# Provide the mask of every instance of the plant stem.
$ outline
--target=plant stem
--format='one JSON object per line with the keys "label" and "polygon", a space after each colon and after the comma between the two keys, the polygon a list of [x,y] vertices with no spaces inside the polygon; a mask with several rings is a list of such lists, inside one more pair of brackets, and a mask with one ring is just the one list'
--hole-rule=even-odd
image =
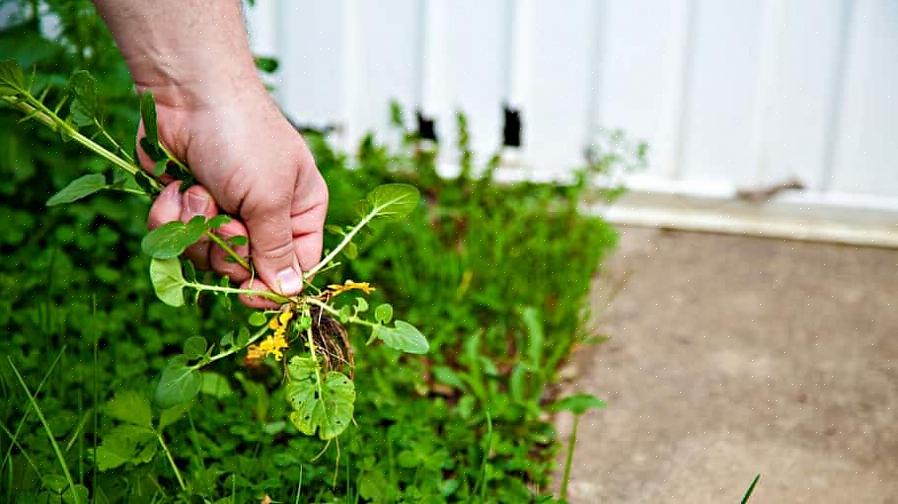
{"label": "plant stem", "polygon": [[566,456],[565,464],[562,482],[560,491],[562,500],[567,500],[567,494],[571,468],[572,466],[573,454],[576,443],[578,426],[580,417],[580,415],[575,415],[574,418],[573,429],[568,442],[568,450]]}
{"label": "plant stem", "polygon": [[289,302],[289,298],[280,295],[269,291],[246,289],[204,284],[193,282],[185,282],[185,286],[194,288],[201,291],[212,291],[233,294],[242,294],[260,297],[270,300],[276,303],[283,304]]}
{"label": "plant stem", "polygon": [[223,239],[214,233],[212,229],[206,230],[206,235],[217,245],[221,248],[246,270],[252,272],[250,263],[242,257]]}
{"label": "plant stem", "polygon": [[310,278],[318,272],[331,261],[351,242],[354,237],[365,225],[372,220],[379,210],[380,209],[375,209],[370,212],[345,235],[343,239],[328,255],[312,268],[308,271],[304,273],[304,278]]}
{"label": "plant stem", "polygon": [[185,483],[178,468],[175,463],[171,454],[161,434],[157,432],[156,435],[159,442],[164,452],[165,453],[178,481],[180,487],[182,491],[186,492],[187,490]]}
{"label": "plant stem", "polygon": [[7,355],[7,359],[19,382],[28,397],[31,404],[43,426],[67,481],[72,492],[73,497],[76,504],[81,504],[80,494],[75,489],[75,484],[58,444],[47,421],[33,396],[27,386],[23,378],[13,363],[11,358]]}
{"label": "plant stem", "polygon": [[[339,317],[341,316],[340,312],[326,303],[314,298],[305,298],[304,301],[320,308],[332,315]],[[354,315],[350,315],[346,320],[349,322],[373,327],[379,325],[366,320],[362,319]]]}
{"label": "plant stem", "polygon": [[245,345],[228,350],[212,356],[205,362],[201,361],[192,367],[198,369],[206,365],[239,352],[262,337],[267,331],[267,327],[263,326],[260,330],[247,341]]}
{"label": "plant stem", "polygon": [[[119,168],[124,170],[135,177],[141,170],[141,168],[115,154],[82,134],[47,107],[27,90],[22,89],[18,91],[24,96],[24,101],[16,100],[14,96],[3,96],[4,100],[27,115],[36,119],[53,130],[70,137]],[[155,190],[160,191],[163,185],[151,177],[147,179]]]}

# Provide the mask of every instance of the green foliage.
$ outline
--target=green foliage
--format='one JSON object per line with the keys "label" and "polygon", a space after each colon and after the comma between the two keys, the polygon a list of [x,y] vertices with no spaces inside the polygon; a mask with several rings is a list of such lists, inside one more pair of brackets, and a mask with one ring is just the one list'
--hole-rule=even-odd
{"label": "green foliage", "polygon": [[[5,336],[0,345],[31,385],[47,375],[49,357],[65,346],[59,366],[32,395],[53,437],[49,436],[11,369],[0,365],[0,423],[11,432],[0,436],[0,500],[5,502],[76,501],[257,501],[267,494],[277,501],[392,502],[534,501],[547,491],[558,449],[553,428],[544,420],[556,369],[576,343],[585,340],[585,301],[596,266],[615,241],[615,232],[603,221],[578,214],[576,207],[588,188],[587,175],[611,170],[623,160],[598,155],[574,185],[498,184],[491,179],[495,159],[478,173],[474,154],[466,155],[467,176],[445,181],[436,175],[437,152],[418,143],[413,131],[403,130],[404,144],[389,150],[368,137],[351,158],[330,149],[323,137],[307,136],[331,191],[330,230],[325,247],[343,262],[316,272],[317,288],[349,278],[364,279],[378,288],[366,301],[373,309],[364,310],[352,291],[335,296],[334,317],[367,321],[350,327],[347,338],[359,348],[350,397],[340,378],[322,369],[321,379],[305,380],[323,400],[295,402],[295,378],[284,384],[283,363],[270,358],[251,367],[232,355],[261,340],[274,313],[252,315],[235,303],[229,309],[222,291],[196,288],[198,284],[224,289],[210,274],[183,268],[177,259],[152,259],[140,251],[149,199],[105,190],[63,209],[44,206],[47,198],[86,173],[100,174],[116,163],[90,155],[76,142],[59,143],[61,125],[35,118],[17,126],[22,113],[0,108],[0,216],[6,224],[1,231],[0,318]],[[56,105],[66,98],[72,129],[130,164],[130,152],[112,140],[133,138],[141,107],[121,60],[89,0],[47,0],[42,10],[59,18],[58,39],[43,39],[27,4],[0,34],[0,52],[20,65],[0,64],[0,96],[19,95],[26,85],[47,91],[44,101]],[[379,220],[411,211],[402,222],[359,228],[356,201],[365,200],[369,211],[391,198],[376,187],[402,183],[419,188],[424,198],[399,198]],[[380,339],[364,347],[372,331],[403,327],[394,312],[429,338],[426,357],[397,352]],[[116,188],[155,194],[155,179],[141,172],[105,178]],[[299,435],[313,428],[290,415],[308,410],[338,412],[316,417],[317,437]],[[290,324],[309,328],[319,308],[295,315]],[[182,168],[163,151],[162,168],[181,179]],[[340,430],[330,419],[350,418],[329,445],[323,440]],[[306,338],[290,341],[294,350],[310,351]],[[77,69],[100,77],[92,85]],[[422,348],[413,336],[409,349]],[[154,421],[146,426],[147,405]]]}
{"label": "green foliage", "polygon": [[141,241],[141,248],[144,253],[156,259],[169,259],[178,257],[191,245],[195,243],[205,234],[209,227],[203,216],[195,216],[189,222],[175,221],[167,223],[148,233]]}
{"label": "green foliage", "polygon": [[107,187],[105,176],[101,174],[88,174],[74,180],[46,201],[46,206],[53,206],[70,203],[91,195]]}

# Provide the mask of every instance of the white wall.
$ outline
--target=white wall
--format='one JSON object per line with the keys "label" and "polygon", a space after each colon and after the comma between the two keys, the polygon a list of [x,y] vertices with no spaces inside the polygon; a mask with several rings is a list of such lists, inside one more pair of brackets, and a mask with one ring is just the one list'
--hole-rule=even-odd
{"label": "white wall", "polygon": [[735,187],[774,183],[796,175],[812,189],[802,197],[860,206],[898,208],[898,0],[569,0],[561,3],[544,0],[257,0],[257,8],[249,10],[250,26],[257,52],[279,56],[282,66],[275,79],[280,100],[290,115],[302,123],[338,125],[348,146],[367,129],[385,132],[390,98],[435,116],[441,140],[451,142],[456,108],[469,114],[475,146],[482,157],[495,151],[501,139],[501,103],[508,102],[521,109],[525,126],[522,159],[534,175],[559,174],[582,162],[582,152],[599,127],[624,128],[630,136],[650,142],[651,168],[631,183],[650,189],[727,195]]}

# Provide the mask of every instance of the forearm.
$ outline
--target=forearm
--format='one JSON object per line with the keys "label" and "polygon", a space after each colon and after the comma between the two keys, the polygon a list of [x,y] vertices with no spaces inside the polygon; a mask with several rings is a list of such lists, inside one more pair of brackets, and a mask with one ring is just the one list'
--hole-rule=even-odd
{"label": "forearm", "polygon": [[152,89],[158,100],[172,107],[209,103],[231,96],[238,91],[256,90],[262,86],[255,69],[243,23],[240,4],[237,0],[95,0],[98,9],[110,28],[139,89]]}

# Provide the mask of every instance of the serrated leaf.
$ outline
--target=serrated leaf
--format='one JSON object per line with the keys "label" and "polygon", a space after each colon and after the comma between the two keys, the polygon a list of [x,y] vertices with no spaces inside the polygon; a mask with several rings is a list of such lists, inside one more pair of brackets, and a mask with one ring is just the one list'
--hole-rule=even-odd
{"label": "serrated leaf", "polygon": [[162,372],[156,387],[154,397],[155,404],[161,408],[170,408],[191,401],[199,392],[202,382],[202,377],[197,370],[187,365],[187,359],[183,356],[179,356],[172,359]]}
{"label": "serrated leaf", "polygon": [[207,225],[203,216],[195,216],[187,224],[180,221],[172,221],[161,226],[145,235],[141,242],[141,250],[155,259],[166,259],[178,257],[190,246],[202,238],[207,229]]}
{"label": "serrated leaf", "polygon": [[552,411],[570,411],[576,415],[580,415],[591,409],[599,409],[604,408],[608,405],[603,401],[590,394],[581,393],[566,397],[554,403],[551,408]]}
{"label": "serrated leaf", "polygon": [[184,305],[184,298],[183,289],[186,285],[181,268],[181,262],[177,259],[157,259],[153,258],[150,263],[150,277],[157,297],[165,303],[174,307],[179,307]]}
{"label": "serrated leaf", "polygon": [[147,428],[133,425],[121,425],[111,429],[102,437],[102,441],[95,453],[95,460],[100,471],[104,471],[118,467],[127,463],[137,464],[150,461],[155,453],[155,436],[152,430]]}
{"label": "serrated leaf", "polygon": [[139,426],[148,427],[152,427],[152,416],[151,407],[148,399],[143,395],[134,391],[122,391],[116,393],[113,399],[106,403],[105,407],[105,411],[107,415],[120,421]]}
{"label": "serrated leaf", "polygon": [[322,385],[318,383],[317,363],[310,357],[302,357],[294,356],[290,361],[288,368],[289,381],[286,387],[287,398],[294,410],[290,415],[290,419],[299,431],[307,435],[314,435],[317,431],[319,438],[325,440],[331,439],[342,433],[351,422],[354,410],[355,392],[353,381],[341,373],[332,370],[324,375]]}
{"label": "serrated leaf", "polygon": [[78,126],[83,126],[92,124],[97,116],[98,100],[96,80],[88,71],[80,70],[73,73],[69,82],[69,90],[72,97],[72,101],[70,105],[70,117],[73,123]]}
{"label": "serrated leaf", "polygon": [[21,68],[14,60],[8,59],[0,62],[0,96],[14,95],[19,94],[24,87],[24,77]]}
{"label": "serrated leaf", "polygon": [[48,199],[46,206],[54,206],[74,202],[108,187],[104,174],[88,174],[74,180],[61,190]]}
{"label": "serrated leaf", "polygon": [[370,206],[370,212],[374,214],[374,218],[393,221],[402,219],[417,207],[420,199],[420,194],[417,188],[411,185],[394,183],[381,185],[372,190],[367,196],[366,199]]}
{"label": "serrated leaf", "polygon": [[384,303],[377,306],[374,312],[375,320],[380,323],[385,324],[389,323],[392,319],[393,315],[393,308],[389,303]]}
{"label": "serrated leaf", "polygon": [[408,353],[419,354],[424,354],[428,352],[429,346],[427,340],[419,330],[412,325],[402,320],[397,320],[393,327],[383,326],[379,326],[375,328],[375,335],[388,347]]}

